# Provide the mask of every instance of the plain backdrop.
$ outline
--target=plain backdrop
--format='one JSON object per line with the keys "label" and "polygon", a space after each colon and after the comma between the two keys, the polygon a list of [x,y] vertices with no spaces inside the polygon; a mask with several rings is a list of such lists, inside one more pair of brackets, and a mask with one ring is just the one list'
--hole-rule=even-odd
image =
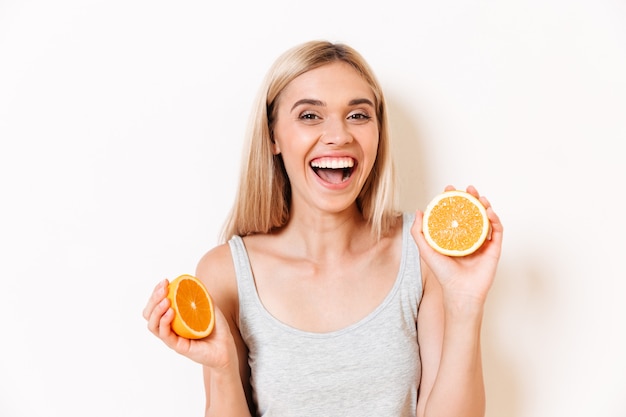
{"label": "plain backdrop", "polygon": [[500,268],[487,305],[483,334],[484,361],[489,417],[626,416],[626,288],[624,199],[626,118],[626,4],[623,0],[433,1],[235,1],[59,0],[0,0],[0,416],[203,416],[204,399],[200,366],[173,352],[147,331],[141,312],[154,285],[163,278],[194,272],[199,257],[218,242],[219,231],[234,197],[246,121],[257,89],[271,62],[285,49],[309,39],[324,39],[352,44],[370,62],[387,93],[404,210],[420,209],[449,183],[461,188],[472,183],[489,198],[505,224],[505,240]]}

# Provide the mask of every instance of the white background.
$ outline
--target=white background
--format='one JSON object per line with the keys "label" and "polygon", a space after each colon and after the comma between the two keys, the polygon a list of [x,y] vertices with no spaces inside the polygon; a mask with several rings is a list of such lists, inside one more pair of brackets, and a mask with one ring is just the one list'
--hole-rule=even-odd
{"label": "white background", "polygon": [[200,416],[204,405],[200,367],[170,350],[148,332],[140,312],[158,280],[193,272],[200,255],[217,243],[217,235],[234,197],[243,133],[254,95],[270,63],[285,49],[310,38],[345,42],[357,48],[371,64],[387,92],[405,209],[421,208],[448,183],[464,188],[470,182],[490,199],[506,226],[502,263],[487,306],[484,329],[484,355],[489,417],[626,416],[626,292],[624,188],[624,142],[626,135],[626,4],[622,0],[420,1],[342,2],[334,0],[234,2],[186,1],[0,0],[0,416]]}

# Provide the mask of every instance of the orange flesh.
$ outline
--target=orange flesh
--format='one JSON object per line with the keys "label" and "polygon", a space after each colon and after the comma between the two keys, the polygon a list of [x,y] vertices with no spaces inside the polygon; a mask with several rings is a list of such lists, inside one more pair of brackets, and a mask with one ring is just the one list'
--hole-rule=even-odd
{"label": "orange flesh", "polygon": [[442,199],[432,210],[428,222],[428,227],[431,238],[435,241],[438,246],[445,249],[462,251],[471,248],[480,237],[483,229],[483,218],[480,211],[475,205],[463,198],[458,196],[452,196]]}
{"label": "orange flesh", "polygon": [[193,330],[199,332],[205,331],[209,326],[212,318],[210,304],[206,297],[205,292],[193,280],[185,279],[179,283],[176,294],[176,302],[180,318]]}

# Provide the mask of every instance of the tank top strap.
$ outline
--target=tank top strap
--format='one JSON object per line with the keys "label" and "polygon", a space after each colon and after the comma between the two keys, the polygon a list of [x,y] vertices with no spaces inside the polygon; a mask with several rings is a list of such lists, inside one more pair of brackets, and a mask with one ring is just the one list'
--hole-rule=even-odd
{"label": "tank top strap", "polygon": [[248,300],[254,300],[256,297],[256,286],[252,272],[247,252],[243,240],[240,236],[235,235],[228,241],[230,248],[235,270],[239,295],[239,302],[245,302]]}

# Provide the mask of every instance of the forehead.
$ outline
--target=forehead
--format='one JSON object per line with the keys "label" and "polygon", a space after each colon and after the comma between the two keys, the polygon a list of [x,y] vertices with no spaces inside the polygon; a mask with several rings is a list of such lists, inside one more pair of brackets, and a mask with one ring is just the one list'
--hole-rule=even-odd
{"label": "forehead", "polygon": [[281,98],[286,102],[294,101],[306,98],[318,99],[324,102],[343,101],[348,102],[356,98],[367,98],[374,102],[376,101],[372,89],[365,79],[358,71],[348,64],[343,62],[334,62],[308,71],[293,79],[285,88],[281,94]]}

